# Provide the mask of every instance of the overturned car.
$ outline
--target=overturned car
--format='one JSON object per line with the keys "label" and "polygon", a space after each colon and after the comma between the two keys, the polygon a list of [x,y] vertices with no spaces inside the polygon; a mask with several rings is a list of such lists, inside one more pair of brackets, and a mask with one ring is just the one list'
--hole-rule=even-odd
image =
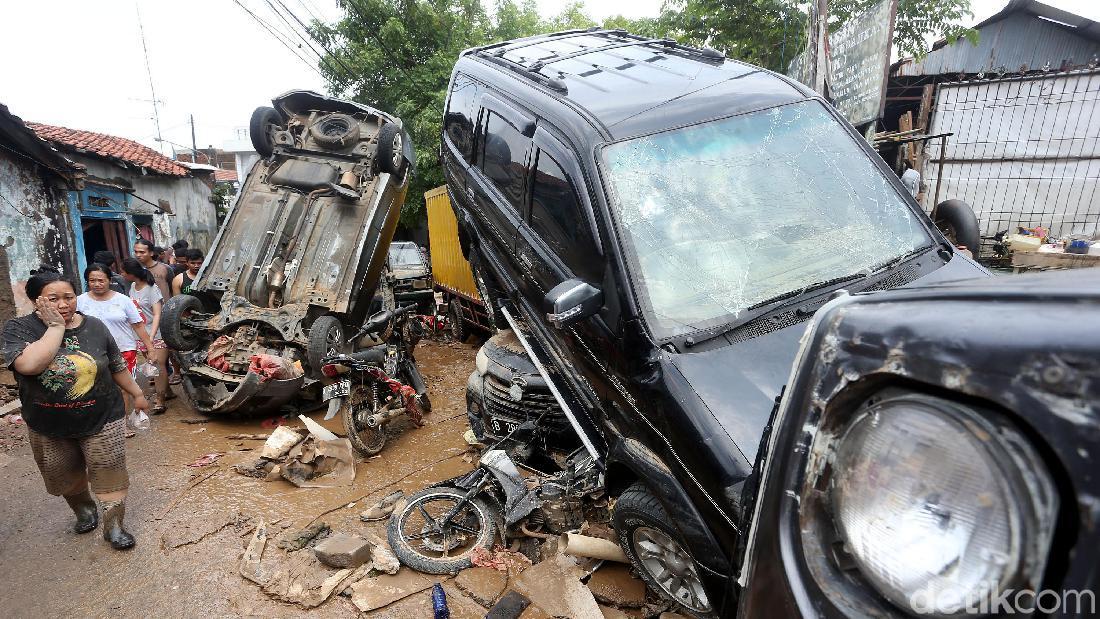
{"label": "overturned car", "polygon": [[249,127],[255,149],[263,157],[248,174],[238,199],[219,232],[190,294],[173,297],[165,306],[162,329],[167,344],[178,352],[185,390],[196,410],[206,413],[259,412],[279,408],[320,377],[321,361],[329,351],[355,347],[350,340],[364,323],[384,269],[387,254],[415,161],[410,139],[399,118],[366,106],[305,91],[291,91],[273,99],[273,106],[256,109]]}

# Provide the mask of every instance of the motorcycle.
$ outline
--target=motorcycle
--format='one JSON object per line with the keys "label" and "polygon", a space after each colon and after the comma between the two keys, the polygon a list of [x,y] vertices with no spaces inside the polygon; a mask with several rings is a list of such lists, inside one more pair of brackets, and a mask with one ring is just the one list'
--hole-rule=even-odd
{"label": "motorcycle", "polygon": [[395,419],[406,414],[417,426],[422,426],[422,415],[432,410],[426,387],[411,352],[422,335],[421,325],[408,317],[416,305],[381,311],[374,315],[346,343],[353,342],[367,335],[378,335],[385,342],[353,353],[343,353],[332,350],[322,361],[321,372],[330,382],[322,388],[322,399],[328,406],[325,421],[340,415],[349,439],[355,449],[364,455],[371,456],[381,452],[386,442],[385,425]]}
{"label": "motorcycle", "polygon": [[[553,474],[543,473],[515,461],[512,455],[529,453],[539,432],[539,421],[525,421],[483,454],[477,468],[467,474],[433,485],[407,497],[405,506],[392,514],[386,531],[390,546],[402,563],[418,571],[434,574],[449,574],[470,567],[477,549],[490,549],[498,537],[503,541],[524,536],[545,538],[579,528],[586,518],[586,513],[601,506],[605,507],[602,472],[588,453],[581,448],[570,455],[561,471]],[[512,452],[501,447],[509,444],[517,446]],[[520,471],[521,467],[530,474],[525,477]]]}

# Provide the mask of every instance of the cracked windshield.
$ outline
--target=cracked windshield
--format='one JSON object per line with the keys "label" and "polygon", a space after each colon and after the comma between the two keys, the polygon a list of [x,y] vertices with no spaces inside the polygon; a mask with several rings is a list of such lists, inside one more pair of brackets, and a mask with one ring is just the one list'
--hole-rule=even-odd
{"label": "cracked windshield", "polygon": [[603,151],[616,201],[615,209],[652,330],[661,339],[736,320],[747,309],[821,283],[863,273],[932,243],[930,236],[886,178],[833,117],[818,103],[805,101],[613,144]]}

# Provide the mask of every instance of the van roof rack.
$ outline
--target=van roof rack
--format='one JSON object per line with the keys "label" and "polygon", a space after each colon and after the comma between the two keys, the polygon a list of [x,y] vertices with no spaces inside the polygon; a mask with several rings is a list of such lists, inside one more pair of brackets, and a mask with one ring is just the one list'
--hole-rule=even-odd
{"label": "van roof rack", "polygon": [[[670,38],[649,38],[633,34],[623,29],[608,29],[591,28],[583,30],[573,30],[530,37],[511,42],[499,43],[471,50],[481,57],[559,92],[568,93],[568,88],[561,78],[543,75],[540,71],[548,65],[564,60],[621,48],[637,46],[652,46],[687,54],[703,61],[720,63],[725,61],[725,56],[719,51],[709,48],[698,48],[682,44]],[[604,45],[548,56],[526,63],[505,57],[513,52],[551,40],[559,40],[593,35],[617,38]]]}

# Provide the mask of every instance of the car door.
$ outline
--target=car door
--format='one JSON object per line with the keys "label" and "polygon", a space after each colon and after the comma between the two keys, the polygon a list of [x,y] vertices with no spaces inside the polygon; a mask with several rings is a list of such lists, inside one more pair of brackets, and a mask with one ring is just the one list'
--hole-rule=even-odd
{"label": "car door", "polygon": [[575,277],[597,286],[602,284],[604,269],[602,254],[594,226],[588,192],[575,154],[543,127],[538,127],[534,137],[534,149],[531,159],[531,199],[516,241],[516,256],[524,275],[524,285],[529,298],[540,299],[552,288],[566,279]]}
{"label": "car door", "polygon": [[466,194],[483,234],[496,250],[498,262],[517,279],[521,273],[514,261],[515,237],[525,211],[528,188],[529,160],[532,149],[531,135],[534,131],[534,122],[530,116],[491,94],[482,96],[476,165],[471,167],[466,188]]}

